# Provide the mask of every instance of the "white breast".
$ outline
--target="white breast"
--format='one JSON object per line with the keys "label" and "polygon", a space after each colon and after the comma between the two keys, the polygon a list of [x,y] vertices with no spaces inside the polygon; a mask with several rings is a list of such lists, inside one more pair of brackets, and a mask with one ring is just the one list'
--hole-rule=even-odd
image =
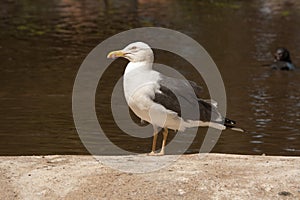
{"label": "white breast", "polygon": [[123,85],[124,89],[125,98],[128,104],[131,109],[137,116],[146,121],[156,126],[161,127],[166,127],[175,130],[180,130],[182,131],[186,128],[187,124],[181,117],[178,117],[177,113],[167,109],[163,106],[154,102],[153,100],[156,92],[160,92],[160,86],[158,82],[160,78],[158,72],[154,71],[143,63],[134,63],[130,62],[127,66],[124,75]]}

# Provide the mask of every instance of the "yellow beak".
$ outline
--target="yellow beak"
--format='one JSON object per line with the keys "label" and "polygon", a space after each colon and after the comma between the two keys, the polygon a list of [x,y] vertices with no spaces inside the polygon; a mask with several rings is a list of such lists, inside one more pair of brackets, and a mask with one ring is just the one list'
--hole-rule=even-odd
{"label": "yellow beak", "polygon": [[125,53],[121,50],[117,50],[119,51],[114,51],[110,52],[107,56],[107,58],[113,58],[124,57],[125,55]]}

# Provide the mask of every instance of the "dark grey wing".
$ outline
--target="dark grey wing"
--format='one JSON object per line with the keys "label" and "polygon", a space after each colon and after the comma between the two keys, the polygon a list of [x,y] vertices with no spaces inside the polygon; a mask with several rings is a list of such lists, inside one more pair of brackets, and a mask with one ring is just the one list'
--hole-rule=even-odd
{"label": "dark grey wing", "polygon": [[[159,82],[160,88],[160,92],[155,93],[155,97],[154,97],[153,101],[162,105],[166,108],[175,112],[181,117],[185,120],[217,121],[221,123],[224,121],[220,114],[217,110],[215,106],[210,103],[200,99],[200,95],[202,88],[195,83],[190,81],[168,77],[160,74],[161,78]],[[198,106],[199,110],[195,110]]]}
{"label": "dark grey wing", "polygon": [[164,86],[172,90],[185,89],[189,91],[189,92],[193,92],[189,89],[191,88],[194,90],[193,95],[197,94],[195,95],[199,98],[200,98],[202,94],[203,88],[195,83],[195,82],[183,79],[178,79],[170,77],[160,74],[160,77],[161,79],[159,83]]}
{"label": "dark grey wing", "polygon": [[190,81],[188,81],[191,86],[193,89],[195,93],[198,98],[201,98],[201,93],[202,95],[203,88],[195,83],[196,82]]}

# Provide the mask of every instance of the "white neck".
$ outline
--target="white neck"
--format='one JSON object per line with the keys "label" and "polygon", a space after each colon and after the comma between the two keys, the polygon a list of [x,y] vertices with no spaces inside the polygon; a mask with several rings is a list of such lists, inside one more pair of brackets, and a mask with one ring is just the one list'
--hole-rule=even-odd
{"label": "white neck", "polygon": [[141,71],[142,69],[142,71],[146,70],[148,71],[152,70],[152,66],[153,64],[152,62],[144,61],[142,62],[129,62],[125,70],[124,75],[128,74],[130,72],[137,71],[135,70]]}

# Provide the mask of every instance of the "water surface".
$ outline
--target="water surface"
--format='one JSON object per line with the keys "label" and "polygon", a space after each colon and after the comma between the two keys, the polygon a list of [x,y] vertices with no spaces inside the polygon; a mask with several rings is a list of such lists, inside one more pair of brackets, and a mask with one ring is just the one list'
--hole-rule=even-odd
{"label": "water surface", "polygon": [[[51,1],[3,0],[0,9],[0,61],[1,88],[0,93],[0,155],[72,154],[88,154],[77,135],[72,116],[72,90],[75,77],[81,63],[87,54],[102,41],[115,34],[133,28],[151,26],[165,27],[183,32],[196,40],[205,47],[218,66],[223,78],[228,98],[228,116],[238,122],[240,126],[247,130],[247,134],[241,134],[228,130],[223,133],[213,151],[223,153],[287,155],[300,155],[300,71],[273,71],[264,65],[272,62],[272,51],[279,46],[285,46],[290,50],[294,63],[300,65],[300,26],[300,4],[296,1],[280,1],[276,0],[266,1],[204,1],[158,0],[152,1],[136,0],[124,1],[118,0],[112,1],[88,0],[90,1],[60,0]],[[139,139],[130,137],[119,130],[110,114],[109,107],[111,90],[118,78],[122,76],[124,68],[113,67],[117,64],[126,66],[126,62],[121,60],[112,65],[108,71],[107,76],[111,81],[105,83],[106,89],[99,84],[96,102],[97,113],[102,124],[113,142],[125,149],[140,153],[150,151],[151,139]],[[184,66],[186,63],[163,52],[158,52],[156,60],[174,67],[185,76],[201,84],[201,78]],[[187,152],[198,152],[206,129],[199,129],[198,135]]]}

